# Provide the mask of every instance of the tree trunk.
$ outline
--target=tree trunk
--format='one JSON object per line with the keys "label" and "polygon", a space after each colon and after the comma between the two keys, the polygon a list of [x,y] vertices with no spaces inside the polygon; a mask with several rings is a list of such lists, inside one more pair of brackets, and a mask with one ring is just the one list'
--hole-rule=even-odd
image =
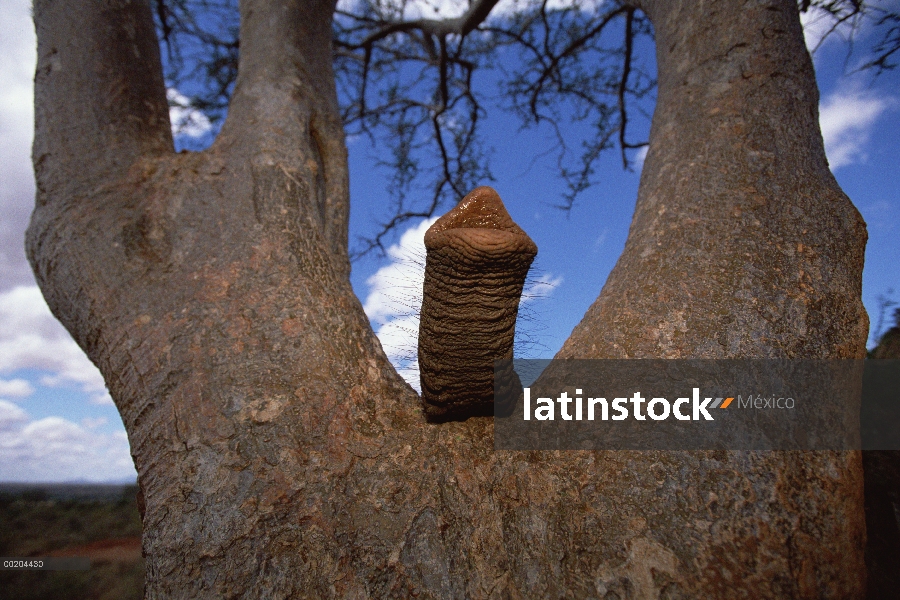
{"label": "tree trunk", "polygon": [[[867,233],[861,216],[837,184],[828,167],[818,123],[818,94],[811,61],[805,47],[794,1],[738,2],[647,0],[641,3],[654,24],[660,87],[634,216],[626,246],[600,295],[557,355],[562,358],[864,358],[869,322],[861,301],[861,279]],[[695,566],[699,596],[718,597],[733,594],[732,586],[751,591],[747,597],[857,597],[863,594],[865,580],[862,472],[860,452],[758,452],[648,453],[609,456],[635,478],[656,476],[659,490],[672,486],[663,507],[639,511],[654,539],[673,550],[681,565]],[[651,490],[642,503],[653,506]]]}
{"label": "tree trunk", "polygon": [[[126,425],[142,491],[148,598],[427,597],[657,597],[856,597],[864,589],[862,495],[858,453],[494,452],[490,418],[426,424],[418,398],[389,365],[349,284],[347,164],[328,45],[334,0],[242,1],[240,74],[226,124],[212,148],[202,153],[173,154],[158,53],[147,2],[42,1],[34,7],[39,42],[34,156],[38,193],[26,248],[49,306],[103,373]],[[865,226],[828,171],[816,122],[817,92],[794,4],[788,0],[746,7],[737,2],[686,2],[645,6],[657,29],[660,93],[638,206],[625,252],[599,299],[559,354],[586,357],[862,357],[866,319],[859,300]]]}

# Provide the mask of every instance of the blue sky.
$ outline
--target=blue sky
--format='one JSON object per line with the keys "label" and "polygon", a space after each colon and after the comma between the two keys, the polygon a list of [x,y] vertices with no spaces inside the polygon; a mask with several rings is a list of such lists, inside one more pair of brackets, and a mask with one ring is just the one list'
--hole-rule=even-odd
{"label": "blue sky", "polygon": [[[0,5],[0,163],[0,394],[0,481],[123,481],[135,476],[122,423],[97,371],[46,308],[25,260],[22,241],[35,194],[29,155],[33,124],[32,87],[35,53],[29,1],[9,0]],[[497,189],[514,219],[530,234],[540,248],[523,310],[530,318],[520,326],[540,343],[526,350],[530,357],[551,357],[597,295],[623,247],[636,198],[641,163],[625,173],[615,151],[606,156],[596,174],[600,183],[583,194],[569,214],[554,208],[565,189],[554,173],[554,156],[537,157],[549,145],[549,132],[540,129],[521,131],[512,117],[492,111],[484,126],[495,180],[488,183]],[[814,57],[821,94],[821,122],[832,171],[868,223],[869,236],[862,296],[874,325],[880,296],[892,288],[900,292],[900,183],[900,89],[898,73],[888,73],[873,81],[869,75],[844,75],[864,58],[866,30],[846,68],[846,45],[837,37],[827,40]],[[386,257],[367,256],[353,264],[352,283],[389,355],[404,375],[414,379],[415,309],[421,284],[421,240],[428,223],[415,222],[397,231]],[[374,166],[378,150],[364,138],[350,138],[351,176],[351,238],[372,233],[375,222],[388,216],[387,174]],[[193,111],[172,109],[173,120],[192,120],[182,132],[184,144],[208,135],[209,123]],[[807,24],[808,39],[815,40],[820,25]],[[635,124],[633,140],[646,131],[647,123]],[[178,92],[170,89],[170,99],[178,100]]]}

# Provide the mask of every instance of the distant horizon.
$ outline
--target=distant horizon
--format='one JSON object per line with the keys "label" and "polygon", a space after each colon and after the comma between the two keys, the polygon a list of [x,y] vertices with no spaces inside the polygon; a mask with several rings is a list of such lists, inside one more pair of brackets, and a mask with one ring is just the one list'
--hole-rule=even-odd
{"label": "distant horizon", "polygon": [[99,481],[77,480],[53,481],[14,481],[0,480],[0,487],[8,485],[13,485],[22,486],[27,485],[31,486],[54,485],[71,485],[94,486],[117,485],[115,486],[128,485],[137,485],[137,479],[131,480],[124,480],[111,480]]}

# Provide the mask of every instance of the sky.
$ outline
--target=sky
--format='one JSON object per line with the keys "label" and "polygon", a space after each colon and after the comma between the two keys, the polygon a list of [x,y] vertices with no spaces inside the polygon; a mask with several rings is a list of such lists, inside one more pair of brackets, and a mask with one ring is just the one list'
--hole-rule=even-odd
{"label": "sky", "polygon": [[[99,372],[50,313],[36,285],[24,255],[23,236],[34,201],[34,182],[29,153],[33,134],[33,84],[35,40],[29,1],[5,0],[0,5],[0,193],[0,481],[134,481],[135,475],[125,430]],[[570,213],[555,208],[566,189],[554,171],[555,159],[542,153],[550,140],[548,130],[520,130],[516,120],[492,110],[484,126],[494,181],[489,182],[500,194],[513,218],[536,241],[540,252],[528,280],[519,325],[518,357],[551,358],[597,296],[623,247],[636,200],[641,162],[637,152],[634,171],[624,172],[616,152],[608,154],[597,171],[599,182],[582,195]],[[849,73],[863,61],[867,32],[864,28],[856,42],[857,52],[849,58],[841,35],[829,37],[813,54],[821,94],[820,121],[832,172],[867,221],[869,236],[863,280],[863,300],[875,327],[881,297],[900,299],[900,180],[900,74],[888,73],[879,78]],[[422,238],[431,221],[412,222],[396,232],[384,256],[368,255],[354,263],[351,281],[385,349],[400,373],[416,386],[415,337],[424,255]],[[351,199],[351,239],[367,235],[388,215],[387,174],[375,166],[380,148],[361,137],[350,137]],[[210,137],[212,126],[205,116],[185,106],[173,107],[170,115],[184,147]],[[805,21],[808,47],[815,47],[825,25],[807,17]],[[177,90],[168,90],[170,102],[184,105],[185,97]],[[447,1],[438,5],[438,14],[452,14],[454,9]],[[636,122],[634,136],[646,133],[647,123]]]}

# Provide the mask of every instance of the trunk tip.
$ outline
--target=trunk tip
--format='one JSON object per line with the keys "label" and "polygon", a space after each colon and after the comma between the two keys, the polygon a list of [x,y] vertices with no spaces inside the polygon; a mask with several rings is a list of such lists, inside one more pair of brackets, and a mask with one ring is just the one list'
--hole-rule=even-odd
{"label": "trunk tip", "polygon": [[517,232],[522,231],[512,219],[498,193],[492,188],[488,186],[481,186],[474,189],[459,202],[456,207],[440,218],[431,226],[430,231],[437,232],[451,229],[474,228],[483,228]]}

